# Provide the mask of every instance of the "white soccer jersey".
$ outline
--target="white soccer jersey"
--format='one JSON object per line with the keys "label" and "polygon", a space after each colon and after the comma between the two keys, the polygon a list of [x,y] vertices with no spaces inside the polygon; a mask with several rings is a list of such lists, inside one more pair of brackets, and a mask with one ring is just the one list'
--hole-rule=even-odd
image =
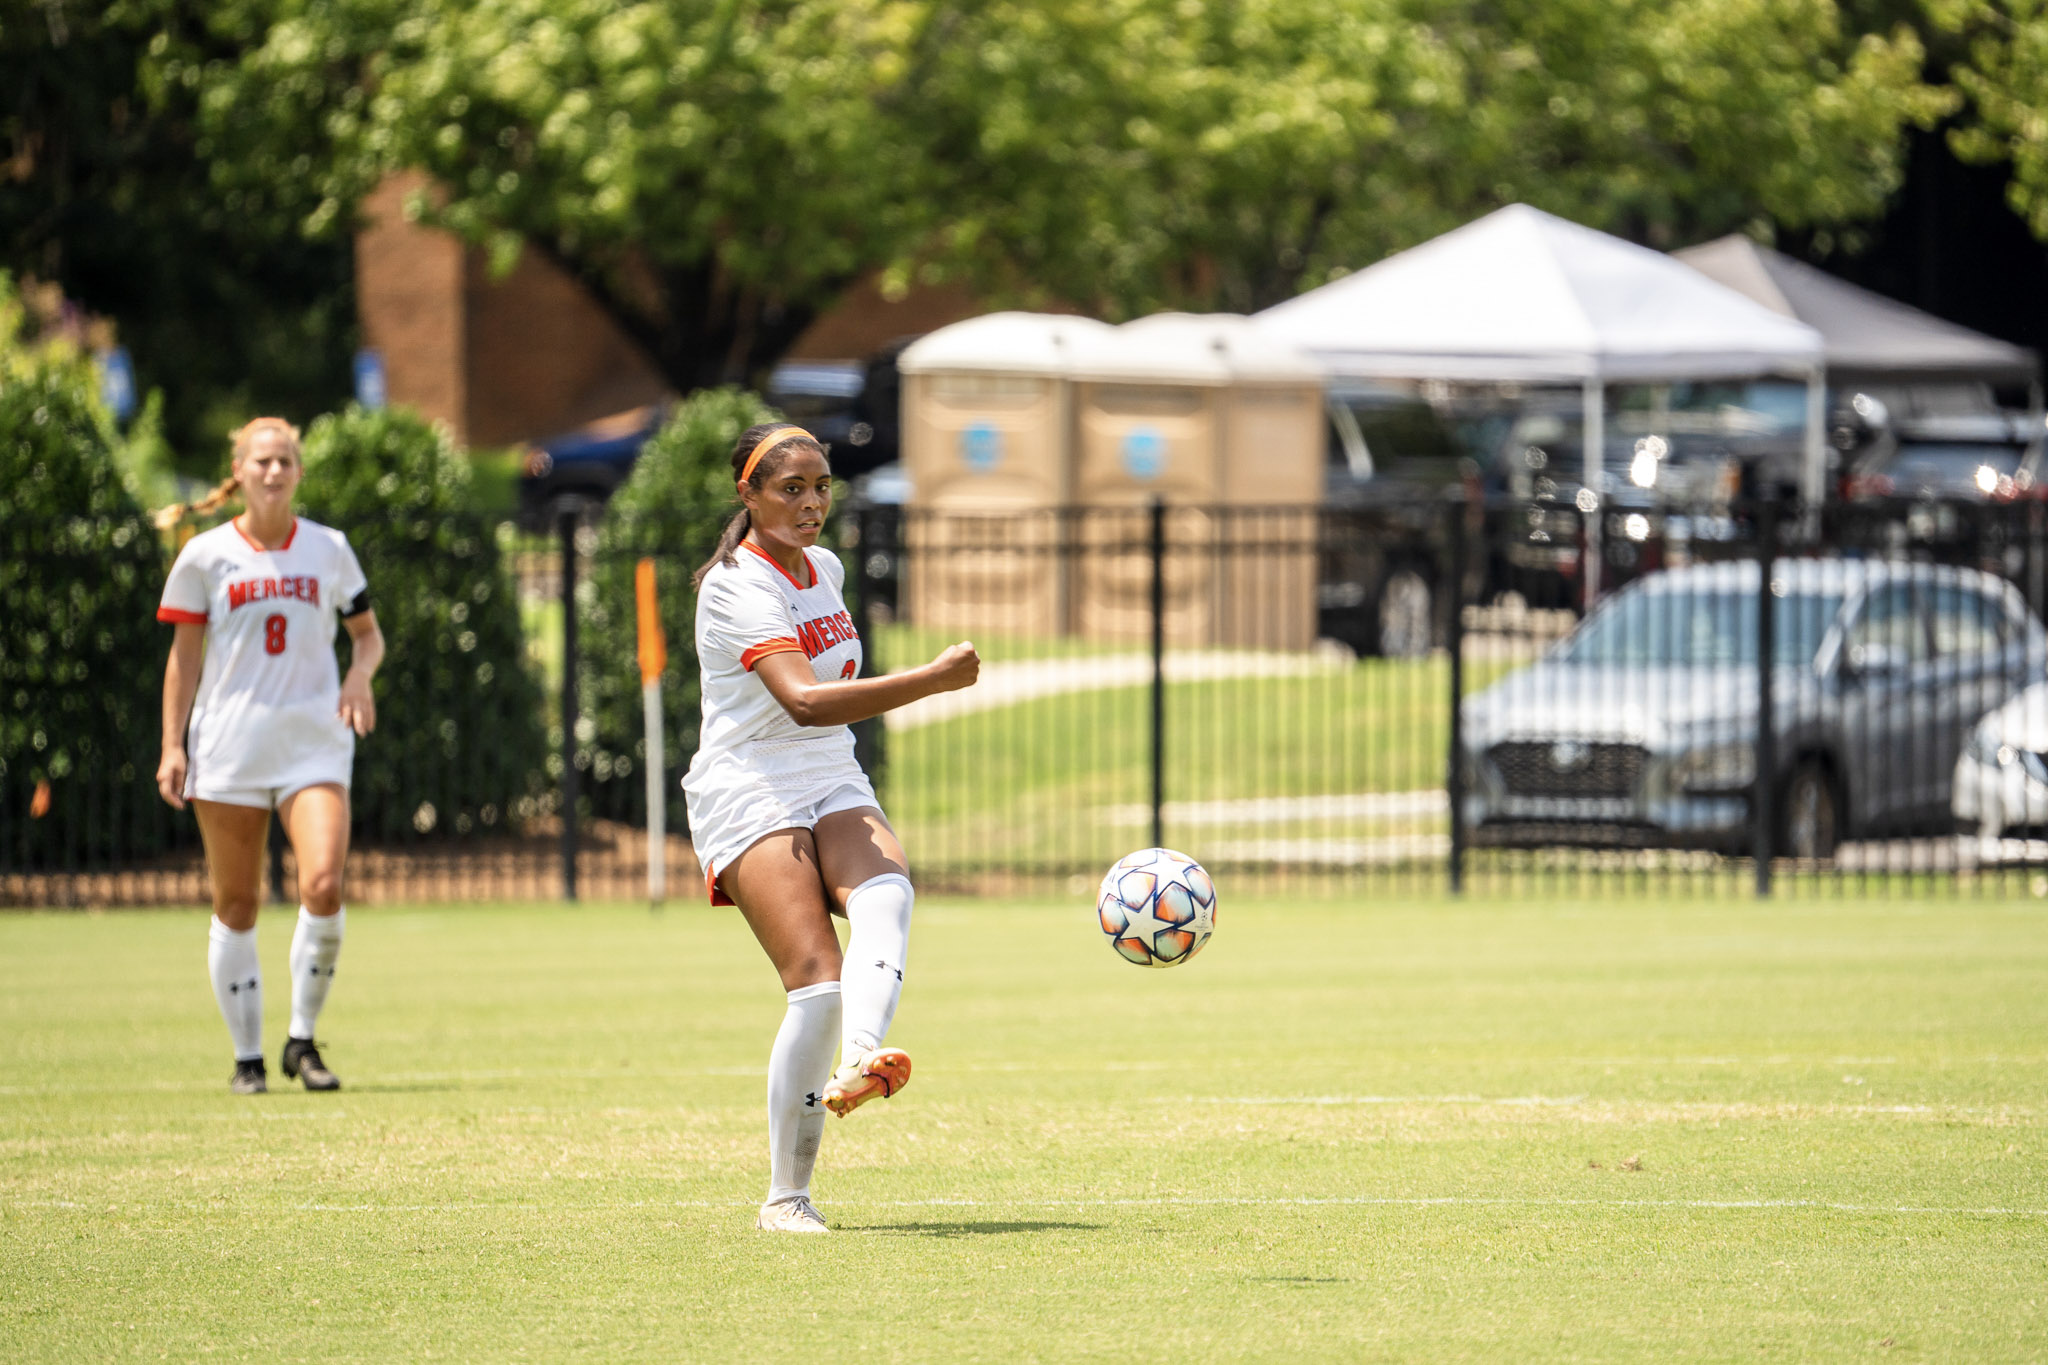
{"label": "white soccer jersey", "polygon": [[355,736],[337,714],[340,678],[334,647],[338,615],[352,610],[368,585],[347,539],[337,531],[299,517],[282,547],[265,551],[232,521],[196,536],[182,549],[171,570],[158,613],[159,621],[206,624],[206,652],[187,735],[190,782],[214,788],[268,788],[286,785],[310,772],[327,774],[317,780],[348,781]]}
{"label": "white soccer jersey", "polygon": [[791,718],[752,670],[759,659],[777,652],[804,653],[819,681],[857,678],[863,663],[863,648],[841,594],[845,568],[832,552],[814,547],[805,551],[808,582],[798,582],[768,555],[749,542],[740,543],[733,566],[714,565],[703,581],[696,608],[695,635],[701,676],[702,718],[699,747],[684,786],[694,789],[716,768],[733,767],[762,776],[843,769],[852,763],[853,739],[848,726],[803,727]]}

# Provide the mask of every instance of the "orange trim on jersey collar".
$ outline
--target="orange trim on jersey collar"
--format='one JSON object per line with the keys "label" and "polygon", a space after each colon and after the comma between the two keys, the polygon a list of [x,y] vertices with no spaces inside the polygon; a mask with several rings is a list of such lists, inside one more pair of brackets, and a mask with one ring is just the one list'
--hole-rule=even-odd
{"label": "orange trim on jersey collar", "polygon": [[778,637],[753,645],[741,653],[740,662],[745,670],[753,671],[759,660],[770,655],[787,652],[803,652],[801,643],[793,637]]}
{"label": "orange trim on jersey collar", "polygon": [[230,524],[250,548],[260,553],[279,552],[289,550],[295,538],[299,519],[293,516],[291,528],[283,543],[273,551],[257,542],[240,526],[239,517],[231,519]]}
{"label": "orange trim on jersey collar", "polygon": [[817,586],[817,570],[809,559],[807,553],[803,553],[804,562],[811,581],[807,584],[799,583],[780,562],[757,544],[749,540],[741,540],[741,547],[752,551],[773,566],[783,577],[800,590],[805,590]]}

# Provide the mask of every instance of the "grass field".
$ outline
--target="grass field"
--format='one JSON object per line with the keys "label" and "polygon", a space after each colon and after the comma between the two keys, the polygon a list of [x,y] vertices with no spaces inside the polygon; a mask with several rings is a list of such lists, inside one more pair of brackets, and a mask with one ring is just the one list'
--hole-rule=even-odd
{"label": "grass field", "polygon": [[[0,1359],[1049,1360],[2042,1360],[2048,1350],[2048,940],[2040,902],[1239,903],[1228,888],[1218,936],[1194,964],[1153,974],[1124,965],[1099,941],[1086,904],[925,902],[896,1036],[918,1061],[914,1085],[829,1130],[816,1191],[835,1233],[793,1240],[751,1230],[765,1172],[761,1068],[782,1000],[731,912],[522,906],[359,911],[323,1032],[346,1091],[231,1098],[224,1038],[204,980],[201,912],[0,916]],[[284,1015],[286,920],[265,927],[273,1067]]]}

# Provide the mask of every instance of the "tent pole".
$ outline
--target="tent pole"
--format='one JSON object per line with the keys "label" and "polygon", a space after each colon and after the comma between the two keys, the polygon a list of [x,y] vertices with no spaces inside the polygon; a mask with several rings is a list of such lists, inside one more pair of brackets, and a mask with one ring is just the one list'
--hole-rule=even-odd
{"label": "tent pole", "polygon": [[1602,499],[1600,493],[1600,477],[1604,444],[1604,384],[1596,375],[1583,382],[1583,432],[1584,436],[1581,507],[1584,522],[1582,575],[1583,609],[1589,613],[1599,599],[1602,558]]}
{"label": "tent pole", "polygon": [[2041,476],[2040,468],[2044,444],[2048,439],[2048,412],[2044,412],[2044,394],[2042,382],[2038,377],[2029,382],[2028,417],[2029,440],[2027,444],[2028,454],[2026,467],[2030,470],[2037,482]]}
{"label": "tent pole", "polygon": [[1826,498],[1825,392],[1825,371],[1823,365],[1815,365],[1808,369],[1803,457],[1800,490],[1804,513],[1810,515],[1818,512]]}

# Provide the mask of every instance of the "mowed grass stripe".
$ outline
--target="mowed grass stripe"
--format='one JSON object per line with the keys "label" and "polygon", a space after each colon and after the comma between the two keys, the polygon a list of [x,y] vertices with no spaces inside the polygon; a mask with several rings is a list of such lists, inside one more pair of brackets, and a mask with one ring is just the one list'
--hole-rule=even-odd
{"label": "mowed grass stripe", "polygon": [[[1325,901],[1240,903],[1227,885],[1220,935],[1194,964],[1148,974],[1109,954],[1084,903],[923,903],[896,1040],[918,1059],[912,1088],[829,1129],[817,1189],[835,1235],[798,1244],[751,1230],[765,1165],[761,1067],[783,1003],[764,961],[729,910],[508,906],[359,911],[323,1032],[348,1088],[337,1096],[228,1097],[226,1050],[204,977],[204,912],[0,916],[0,1359],[745,1359],[827,1351],[881,1360],[2043,1358],[2048,1186],[2041,1173],[2048,1094],[2048,940],[2036,902]],[[271,1051],[282,1042],[288,918],[264,926]]]}

